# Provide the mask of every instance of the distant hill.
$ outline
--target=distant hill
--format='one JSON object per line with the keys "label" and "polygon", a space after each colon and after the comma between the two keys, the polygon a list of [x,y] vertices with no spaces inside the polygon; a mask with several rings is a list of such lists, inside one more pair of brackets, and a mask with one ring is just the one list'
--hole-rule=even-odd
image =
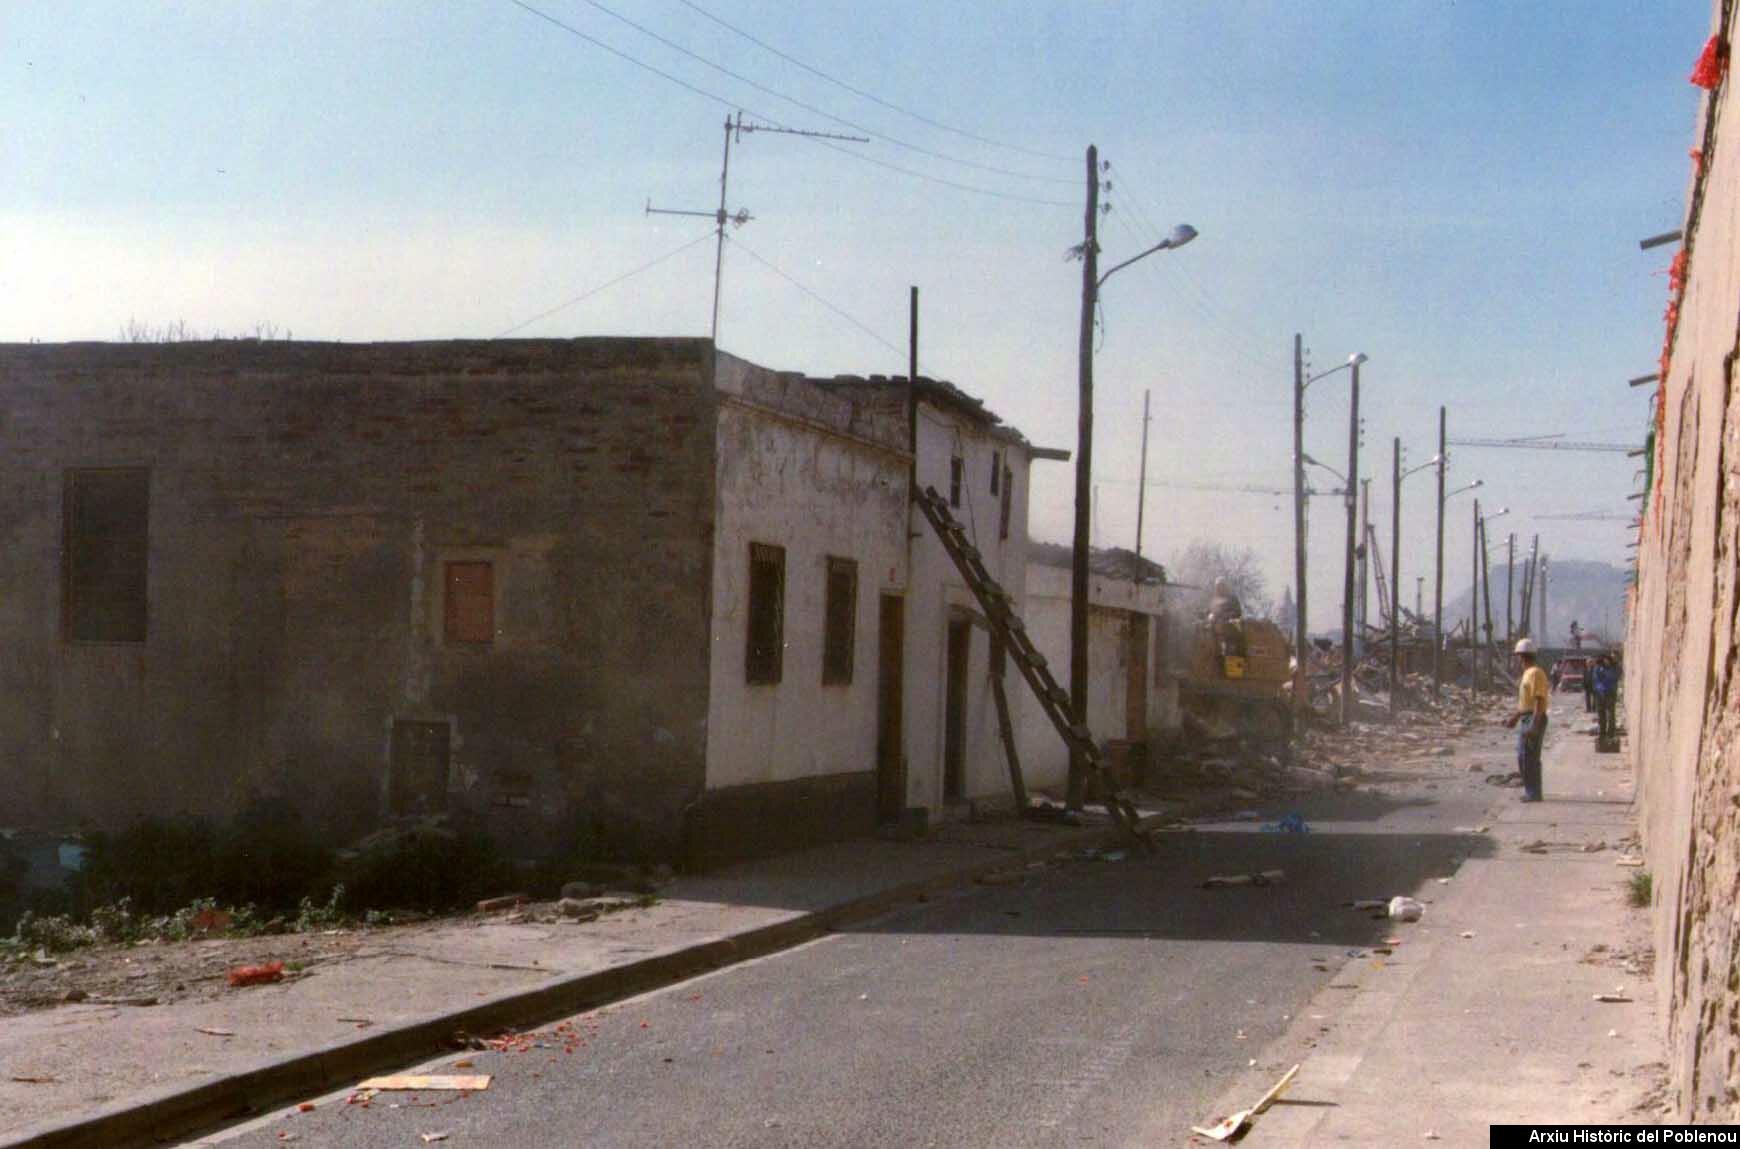
{"label": "distant hill", "polygon": [[[1552,559],[1548,563],[1547,624],[1544,632],[1537,629],[1536,638],[1554,647],[1570,645],[1570,623],[1577,620],[1586,635],[1594,634],[1616,645],[1624,640],[1627,570],[1606,563],[1582,560]],[[1471,590],[1467,586],[1468,571],[1459,571],[1461,588],[1454,596],[1450,593],[1452,572],[1446,570],[1445,626],[1447,630],[1467,618]],[[1506,568],[1500,563],[1490,573],[1494,635],[1503,636]],[[1522,566],[1520,559],[1515,569],[1516,610],[1520,610]]]}

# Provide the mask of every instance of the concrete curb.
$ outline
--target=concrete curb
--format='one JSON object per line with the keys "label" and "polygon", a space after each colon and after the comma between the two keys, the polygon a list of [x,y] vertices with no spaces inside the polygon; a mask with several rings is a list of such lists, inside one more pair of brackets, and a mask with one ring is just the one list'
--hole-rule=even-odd
{"label": "concrete curb", "polygon": [[[194,1087],[176,1087],[122,1101],[76,1120],[43,1122],[6,1135],[0,1149],[101,1149],[166,1142],[258,1115],[278,1105],[337,1089],[348,1082],[448,1052],[455,1032],[488,1033],[505,1028],[524,1028],[611,1003],[702,974],[801,945],[842,927],[880,915],[928,894],[970,883],[982,875],[1109,841],[1118,831],[1110,825],[1085,828],[1040,846],[1001,851],[984,861],[751,930],[525,990],[506,993],[468,1007],[298,1053]],[[1151,830],[1173,816],[1155,815],[1142,819],[1142,830]]]}

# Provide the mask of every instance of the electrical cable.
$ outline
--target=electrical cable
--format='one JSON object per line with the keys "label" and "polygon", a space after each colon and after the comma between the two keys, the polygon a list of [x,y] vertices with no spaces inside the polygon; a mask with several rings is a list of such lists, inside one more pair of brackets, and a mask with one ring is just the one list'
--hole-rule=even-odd
{"label": "electrical cable", "polygon": [[905,350],[884,337],[840,307],[796,279],[734,237],[726,236],[727,241],[803,293],[887,348],[899,354]]}
{"label": "electrical cable", "polygon": [[774,88],[733,70],[691,50],[596,0],[582,0],[586,4],[701,65],[791,105],[892,145],[946,162],[993,174],[1045,183],[1074,184],[1073,178],[1038,175],[967,160],[921,146],[833,114],[818,106],[785,94]]}
{"label": "electrical cable", "polygon": [[[512,5],[620,59],[688,91],[727,108],[747,112],[771,126],[781,128],[789,127],[778,120],[689,82],[620,50],[521,0],[506,0]],[[823,139],[810,141],[859,161],[936,184],[988,197],[1045,206],[1076,207],[1074,203],[1024,195],[960,182],[914,170],[853,151]]]}
{"label": "electrical cable", "polygon": [[703,234],[651,261],[599,285],[504,330],[491,337],[496,340],[502,338],[587,299],[659,265],[707,240],[715,238],[716,230],[710,229]]}
{"label": "electrical cable", "polygon": [[771,54],[853,94],[935,128],[981,143],[1042,159],[1064,162],[1079,162],[1077,157],[1063,156],[997,140],[939,121],[886,100],[837,78],[787,53],[688,0],[678,0],[685,6],[729,31],[758,46]]}

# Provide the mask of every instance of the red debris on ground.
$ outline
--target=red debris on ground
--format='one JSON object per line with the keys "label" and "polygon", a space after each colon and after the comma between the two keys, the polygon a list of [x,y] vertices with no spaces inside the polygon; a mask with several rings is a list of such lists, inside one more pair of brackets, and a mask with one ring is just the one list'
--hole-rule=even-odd
{"label": "red debris on ground", "polygon": [[261,965],[236,967],[228,972],[227,977],[228,984],[233,987],[239,987],[272,983],[282,980],[284,972],[284,963],[279,960]]}

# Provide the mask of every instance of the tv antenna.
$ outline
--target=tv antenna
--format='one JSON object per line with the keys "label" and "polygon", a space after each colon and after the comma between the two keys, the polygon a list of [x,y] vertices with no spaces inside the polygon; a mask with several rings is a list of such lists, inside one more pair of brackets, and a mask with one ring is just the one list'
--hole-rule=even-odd
{"label": "tv antenna", "polygon": [[741,109],[724,120],[724,148],[720,184],[719,207],[713,211],[655,208],[648,199],[644,213],[712,218],[716,224],[716,255],[711,327],[711,337],[716,348],[717,339],[722,268],[722,256],[726,225],[740,228],[754,218],[746,208],[740,208],[734,213],[727,209],[729,162],[733,138],[740,142],[743,134],[761,132],[846,142],[869,143],[869,138],[828,132],[796,129],[752,122],[745,123]]}

